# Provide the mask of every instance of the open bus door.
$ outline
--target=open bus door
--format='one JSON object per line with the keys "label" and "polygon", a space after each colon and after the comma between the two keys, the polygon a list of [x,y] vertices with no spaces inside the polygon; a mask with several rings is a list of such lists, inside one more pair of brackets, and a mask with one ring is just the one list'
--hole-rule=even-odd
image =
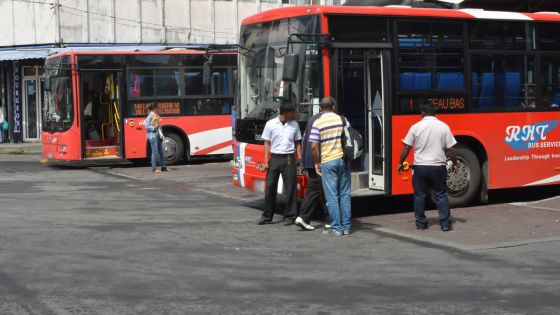
{"label": "open bus door", "polygon": [[122,120],[122,96],[123,86],[122,82],[123,78],[122,72],[118,71],[91,71],[83,70],[80,75],[81,77],[80,83],[82,99],[81,114],[82,126],[83,160],[100,160],[123,159],[123,153]]}
{"label": "open bus door", "polygon": [[388,177],[390,165],[389,139],[390,133],[388,126],[390,112],[387,100],[388,82],[387,77],[389,66],[389,53],[382,50],[373,50],[366,53],[366,94],[368,118],[368,147],[370,148],[369,161],[369,188],[373,190],[383,191],[387,191],[390,186]]}

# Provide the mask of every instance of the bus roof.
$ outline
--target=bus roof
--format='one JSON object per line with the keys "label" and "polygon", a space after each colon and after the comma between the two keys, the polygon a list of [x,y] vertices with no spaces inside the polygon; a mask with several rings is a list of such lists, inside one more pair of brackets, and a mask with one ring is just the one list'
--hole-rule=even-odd
{"label": "bus roof", "polygon": [[459,9],[461,10],[447,9],[415,8],[404,6],[387,6],[383,7],[375,6],[295,6],[269,10],[248,17],[242,21],[242,25],[246,25],[287,18],[311,15],[321,15],[342,14],[395,16],[410,17],[428,17],[439,18],[462,19],[512,20],[527,21],[537,21],[560,22],[560,14],[555,12],[548,12],[526,13],[498,11],[489,11],[478,9]]}
{"label": "bus roof", "polygon": [[[136,51],[94,51],[96,50],[88,51],[68,51],[62,52],[55,54],[51,55],[46,59],[53,58],[62,56],[77,55],[194,55],[207,54],[206,50],[202,49],[197,50],[193,49],[168,49],[170,50],[152,51],[147,50],[141,51],[142,50]],[[231,52],[226,51],[222,52],[211,52],[208,54],[237,54],[237,52]]]}

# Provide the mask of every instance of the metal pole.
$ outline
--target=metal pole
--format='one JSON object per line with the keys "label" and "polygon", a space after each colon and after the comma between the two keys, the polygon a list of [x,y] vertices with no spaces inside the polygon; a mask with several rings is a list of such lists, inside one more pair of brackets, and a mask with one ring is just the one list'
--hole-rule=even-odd
{"label": "metal pole", "polygon": [[112,4],[111,2],[112,8],[111,6],[112,13],[111,11],[112,19],[112,29],[113,43],[115,43],[117,42],[116,27],[116,0],[112,0]]}
{"label": "metal pole", "polygon": [[161,22],[162,26],[161,35],[161,40],[162,44],[168,43],[167,42],[167,31],[166,26],[165,7],[165,0],[161,0]]}
{"label": "metal pole", "polygon": [[62,40],[61,34],[61,30],[60,7],[59,0],[55,0],[54,3],[55,17],[55,21],[56,25],[55,26],[55,44],[61,44]]}
{"label": "metal pole", "polygon": [[142,43],[143,41],[143,37],[142,32],[143,32],[142,11],[142,0],[138,0],[137,2],[138,6],[138,21],[139,25],[138,30],[137,41],[138,43]]}

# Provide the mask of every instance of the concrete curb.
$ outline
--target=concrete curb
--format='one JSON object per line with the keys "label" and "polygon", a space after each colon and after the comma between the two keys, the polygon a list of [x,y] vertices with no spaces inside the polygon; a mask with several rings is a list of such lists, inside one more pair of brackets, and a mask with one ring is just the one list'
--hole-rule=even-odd
{"label": "concrete curb", "polygon": [[9,144],[0,144],[0,154],[13,154],[15,155],[22,154],[37,155],[42,153],[42,144],[38,143],[28,144],[11,144],[7,143]]}
{"label": "concrete curb", "polygon": [[425,242],[440,246],[448,247],[458,249],[462,251],[478,251],[514,247],[533,244],[555,242],[560,241],[560,237],[533,239],[515,241],[481,245],[466,245],[437,239],[430,237],[421,236],[388,228],[379,227],[373,230],[413,240]]}

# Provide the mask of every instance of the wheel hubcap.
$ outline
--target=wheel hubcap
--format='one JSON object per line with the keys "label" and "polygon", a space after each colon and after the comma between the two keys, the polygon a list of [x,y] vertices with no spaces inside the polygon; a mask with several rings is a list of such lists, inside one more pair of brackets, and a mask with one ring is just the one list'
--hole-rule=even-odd
{"label": "wheel hubcap", "polygon": [[471,176],[471,172],[469,166],[466,161],[459,157],[457,157],[458,170],[457,173],[453,173],[452,162],[448,160],[447,167],[448,174],[447,177],[447,181],[448,191],[451,196],[459,196],[465,193],[468,189],[470,181]]}
{"label": "wheel hubcap", "polygon": [[170,138],[166,138],[162,143],[163,153],[165,160],[171,160],[177,153],[177,149],[178,145],[175,140]]}

